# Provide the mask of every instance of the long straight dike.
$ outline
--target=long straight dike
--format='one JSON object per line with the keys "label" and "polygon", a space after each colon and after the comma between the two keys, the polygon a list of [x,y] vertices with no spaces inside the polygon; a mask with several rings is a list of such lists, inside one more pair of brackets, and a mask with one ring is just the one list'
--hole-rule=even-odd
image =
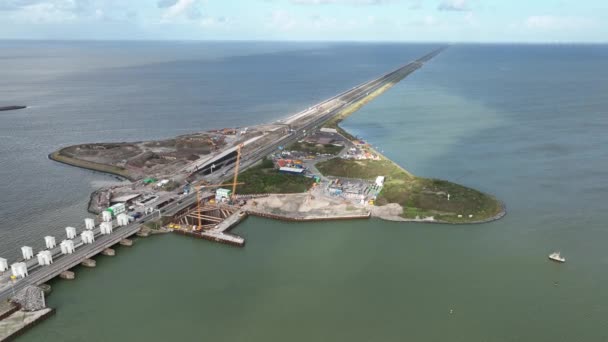
{"label": "long straight dike", "polygon": [[[52,251],[55,259],[53,264],[46,266],[37,266],[34,260],[28,261],[28,271],[30,275],[11,284],[0,282],[0,301],[5,301],[12,295],[13,291],[16,292],[29,285],[39,285],[57,276],[63,271],[78,265],[85,259],[95,256],[105,249],[136,233],[140,228],[142,224],[152,219],[156,212],[134,223],[118,228],[110,235],[101,235],[98,227],[95,231],[96,241],[90,245],[85,245],[76,238],[75,243],[77,248],[73,254],[61,255],[57,248]],[[242,164],[241,170],[248,168],[281,146],[300,139],[304,136],[302,129],[306,130],[321,125],[341,113],[346,109],[364,99],[370,94],[388,84],[394,84],[418,69],[427,61],[442,51],[444,49],[438,49],[413,62],[407,64],[376,79],[358,86],[331,99],[339,98],[344,102],[341,106],[319,116],[307,124],[296,133],[289,134],[266,146],[261,147],[249,153],[246,159]],[[194,194],[190,194],[179,201],[172,203],[157,213],[163,215],[171,215],[193,204],[195,200]],[[227,172],[221,175],[217,172],[209,177],[220,182],[233,176]],[[0,277],[0,280],[6,280],[8,271]],[[94,170],[103,172],[106,171],[89,167]],[[90,168],[82,164],[81,167]],[[321,102],[322,104],[332,99]],[[228,171],[232,172],[229,166]]]}

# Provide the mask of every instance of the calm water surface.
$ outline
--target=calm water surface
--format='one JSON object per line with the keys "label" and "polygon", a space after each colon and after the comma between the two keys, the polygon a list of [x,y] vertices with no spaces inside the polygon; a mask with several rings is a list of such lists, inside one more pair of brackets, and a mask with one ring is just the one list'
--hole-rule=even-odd
{"label": "calm water surface", "polygon": [[[76,282],[53,281],[54,291],[48,301],[58,314],[20,338],[24,341],[105,341],[109,340],[330,341],[605,341],[608,337],[608,302],[605,243],[608,239],[604,199],[607,193],[608,129],[608,46],[459,46],[453,46],[422,69],[348,119],[343,125],[416,174],[456,181],[497,195],[507,203],[510,214],[498,223],[470,226],[445,226],[389,223],[378,220],[312,224],[287,224],[250,217],[236,229],[248,242],[245,248],[237,249],[171,235],[138,240],[134,248],[119,248],[115,258],[99,257],[96,270],[77,268]],[[18,247],[83,219],[88,192],[113,178],[52,163],[44,157],[58,146],[89,141],[130,140],[165,137],[193,130],[270,121],[359,83],[424,53],[431,46],[340,44],[210,44],[147,43],[124,47],[124,43],[64,44],[3,43],[0,67],[11,76],[0,81],[1,102],[33,104],[31,110],[0,113],[0,167],[3,195],[0,204],[0,255],[16,255]],[[559,266],[546,260],[547,253],[560,248],[569,261]]]}

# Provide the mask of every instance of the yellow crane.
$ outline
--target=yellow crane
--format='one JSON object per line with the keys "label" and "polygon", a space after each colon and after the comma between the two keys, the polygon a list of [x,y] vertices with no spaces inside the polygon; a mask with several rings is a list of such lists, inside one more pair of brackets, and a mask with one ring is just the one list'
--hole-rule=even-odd
{"label": "yellow crane", "polygon": [[198,224],[197,229],[200,230],[202,226],[201,219],[201,212],[200,203],[201,205],[200,192],[201,188],[205,187],[206,188],[212,188],[224,186],[228,186],[232,185],[232,191],[231,198],[234,198],[236,191],[236,185],[246,184],[244,183],[238,183],[238,175],[240,163],[241,150],[244,145],[240,143],[237,148],[237,157],[235,165],[235,170],[233,179],[232,183],[217,184],[213,185],[209,185],[201,184],[205,181],[201,181],[195,185],[196,190],[197,194],[197,198]]}
{"label": "yellow crane", "polygon": [[244,145],[242,143],[238,145],[237,152],[237,157],[235,165],[235,169],[234,173],[233,182],[232,195],[231,193],[232,198],[234,198],[236,194],[236,189],[238,177],[239,169],[240,164],[241,150]]}

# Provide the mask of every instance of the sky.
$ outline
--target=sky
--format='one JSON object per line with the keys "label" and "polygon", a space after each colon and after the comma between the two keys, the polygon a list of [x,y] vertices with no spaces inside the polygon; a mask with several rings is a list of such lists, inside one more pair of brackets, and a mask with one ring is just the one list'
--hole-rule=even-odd
{"label": "sky", "polygon": [[590,43],[608,41],[608,1],[604,0],[0,0],[0,39],[109,40],[229,40],[343,41],[472,42],[531,42]]}

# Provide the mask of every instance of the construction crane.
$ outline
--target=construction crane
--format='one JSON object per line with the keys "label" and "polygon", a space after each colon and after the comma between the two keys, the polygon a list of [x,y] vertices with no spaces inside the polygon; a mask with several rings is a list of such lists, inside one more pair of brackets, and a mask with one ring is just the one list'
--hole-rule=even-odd
{"label": "construction crane", "polygon": [[202,187],[208,188],[212,188],[224,186],[228,186],[232,185],[231,199],[233,199],[236,192],[236,185],[246,184],[244,183],[238,183],[238,175],[240,163],[241,150],[244,144],[240,143],[237,148],[237,158],[235,164],[235,169],[234,173],[233,182],[231,183],[220,184],[210,185],[202,184],[206,181],[202,180],[195,185],[197,195],[197,199],[198,223],[197,229],[200,230],[202,226],[201,217],[201,204],[200,191]]}
{"label": "construction crane", "polygon": [[234,175],[233,180],[233,185],[232,190],[231,197],[234,198],[236,194],[236,189],[238,178],[239,168],[240,164],[241,150],[244,145],[242,143],[238,145],[237,152],[237,159],[236,159]]}
{"label": "construction crane", "polygon": [[224,186],[228,186],[233,185],[234,188],[237,185],[246,184],[244,183],[230,183],[220,184],[210,185],[200,184],[204,182],[202,181],[195,185],[197,195],[197,199],[198,223],[197,229],[200,230],[202,226],[201,217],[201,209],[200,204],[201,206],[200,190],[203,188],[214,188]]}

